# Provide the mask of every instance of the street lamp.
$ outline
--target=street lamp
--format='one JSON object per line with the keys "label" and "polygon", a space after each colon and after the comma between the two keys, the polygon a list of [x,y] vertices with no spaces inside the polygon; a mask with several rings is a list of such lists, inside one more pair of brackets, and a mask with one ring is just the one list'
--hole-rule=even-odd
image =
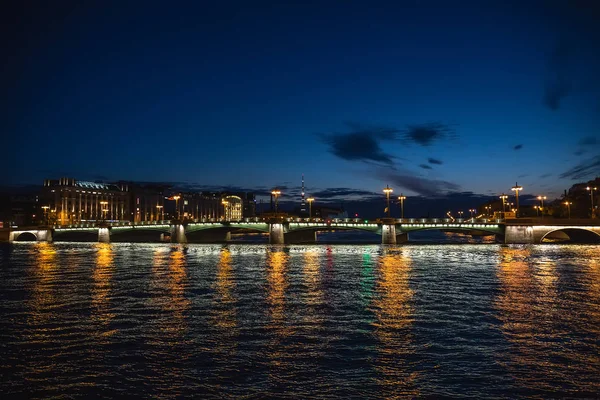
{"label": "street lamp", "polygon": [[458,211],[459,219],[462,219],[463,213],[463,211]]}
{"label": "street lamp", "polygon": [[43,206],[41,207],[44,211],[44,220],[46,225],[48,225],[48,221],[47,210],[51,207],[47,206]]}
{"label": "street lamp", "polygon": [[539,211],[540,207],[536,205],[535,204],[534,209],[536,209],[536,216],[540,217],[539,216]]}
{"label": "street lamp", "polygon": [[591,217],[592,219],[595,218],[594,206],[593,197],[593,192],[597,190],[597,187],[593,187],[593,188],[588,186],[588,187],[585,188],[590,192],[591,200]]}
{"label": "street lamp", "polygon": [[180,215],[178,205],[178,201],[181,197],[180,195],[177,195],[173,196],[173,198],[176,202],[176,216],[179,221]]}
{"label": "street lamp", "polygon": [[310,197],[305,200],[308,202],[309,206],[309,219],[313,218],[312,217],[312,204],[315,199],[311,197]]}
{"label": "street lamp", "polygon": [[227,215],[227,208],[229,204],[229,202],[227,200],[223,199],[221,204],[223,205],[224,209],[224,213],[223,217],[224,221],[226,221],[228,220]]}
{"label": "street lamp", "polygon": [[476,209],[469,209],[469,211],[471,215],[471,219],[474,219],[474,213],[476,213]]}
{"label": "street lamp", "polygon": [[164,210],[162,205],[158,205],[156,206],[157,210],[157,217],[159,213],[161,216],[161,221],[164,221]]}
{"label": "street lamp", "polygon": [[498,197],[502,200],[502,204],[503,208],[502,209],[503,213],[505,212],[505,208],[506,200],[508,199],[508,195],[501,193],[503,194]]}
{"label": "street lamp", "polygon": [[486,216],[489,217],[490,215],[491,206],[490,207],[489,205],[484,207],[486,210]]}
{"label": "street lamp", "polygon": [[400,200],[401,210],[401,219],[404,219],[404,200],[406,199],[406,195],[405,197],[401,192],[401,194],[398,198],[399,202]]}
{"label": "street lamp", "polygon": [[536,198],[541,201],[541,205],[540,209],[542,214],[542,219],[544,216],[544,200],[548,199],[547,198],[546,196],[541,196],[541,195]]}
{"label": "street lamp", "polygon": [[106,220],[106,212],[108,211],[106,207],[108,203],[108,201],[100,201],[100,203],[102,207],[101,211],[103,212],[103,219]]}
{"label": "street lamp", "polygon": [[277,189],[276,189],[271,192],[271,193],[274,197],[275,195],[275,212],[277,215],[278,211],[278,198],[281,194],[281,191]]}
{"label": "street lamp", "polygon": [[515,185],[510,189],[513,191],[515,191],[516,199],[516,211],[515,218],[518,218],[519,216],[519,191],[523,190],[523,187],[518,185],[517,181]]}
{"label": "street lamp", "polygon": [[568,209],[568,218],[571,219],[571,214],[570,207],[572,204],[572,202],[567,201],[566,200],[563,204],[567,205]]}
{"label": "street lamp", "polygon": [[386,185],[386,188],[383,189],[383,191],[386,195],[387,203],[387,209],[386,207],[388,217],[390,217],[390,195],[393,191],[393,189],[388,186],[390,185]]}

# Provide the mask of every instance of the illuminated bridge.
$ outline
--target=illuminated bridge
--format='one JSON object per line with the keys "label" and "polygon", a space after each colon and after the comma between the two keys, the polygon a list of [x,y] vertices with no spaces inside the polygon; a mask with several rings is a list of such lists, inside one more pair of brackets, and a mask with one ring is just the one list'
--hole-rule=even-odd
{"label": "illuminated bridge", "polygon": [[26,240],[51,241],[55,239],[78,241],[83,239],[109,242],[119,236],[125,237],[133,235],[138,239],[159,233],[163,239],[176,243],[196,242],[201,243],[228,242],[232,233],[260,233],[269,235],[269,243],[273,244],[316,243],[316,232],[348,230],[372,232],[381,236],[383,244],[393,244],[407,242],[409,233],[428,230],[455,232],[479,236],[494,235],[499,243],[540,243],[546,239],[569,240],[576,242],[600,243],[600,223],[595,220],[567,220],[509,219],[505,220],[479,219],[451,219],[447,218],[433,219],[396,219],[388,218],[373,220],[364,220],[353,218],[324,220],[315,218],[309,219],[278,217],[269,218],[249,218],[239,221],[156,221],[132,224],[127,222],[84,223],[76,225],[15,228],[10,230],[9,241]]}

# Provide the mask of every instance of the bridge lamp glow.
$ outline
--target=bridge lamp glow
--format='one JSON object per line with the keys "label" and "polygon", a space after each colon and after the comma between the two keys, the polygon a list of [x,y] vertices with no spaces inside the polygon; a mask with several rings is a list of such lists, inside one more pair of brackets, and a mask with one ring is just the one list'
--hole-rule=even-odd
{"label": "bridge lamp glow", "polygon": [[274,197],[275,195],[275,212],[277,215],[278,211],[278,199],[281,194],[281,191],[277,189],[276,189],[271,192],[271,193]]}
{"label": "bridge lamp glow", "polygon": [[312,217],[312,203],[313,203],[315,199],[312,197],[310,197],[305,200],[308,202],[309,206],[309,221]]}
{"label": "bridge lamp glow", "polygon": [[508,195],[507,195],[503,193],[501,193],[503,194],[498,197],[502,200],[503,210],[502,210],[504,214],[505,210],[506,200],[508,199]]}
{"label": "bridge lamp glow", "polygon": [[595,218],[593,192],[597,190],[597,187],[589,187],[589,186],[585,188],[590,192],[591,200],[591,218]]}
{"label": "bridge lamp glow", "polygon": [[571,212],[570,207],[572,204],[572,202],[566,201],[562,204],[565,204],[567,206],[568,210],[568,217],[570,220],[571,216]]}
{"label": "bridge lamp glow", "polygon": [[383,191],[386,195],[387,202],[387,206],[386,210],[387,212],[387,216],[390,217],[390,195],[393,191],[393,189],[388,186],[390,185],[386,185],[386,188],[383,189]]}
{"label": "bridge lamp glow", "polygon": [[541,202],[540,210],[542,211],[542,219],[544,215],[543,209],[544,211],[544,200],[548,199],[547,198],[546,196],[540,196],[542,195],[538,196],[537,195],[537,199]]}
{"label": "bridge lamp glow", "polygon": [[517,181],[515,185],[510,189],[515,192],[516,200],[516,212],[515,217],[518,218],[519,214],[519,191],[523,190],[523,187],[518,185]]}
{"label": "bridge lamp glow", "polygon": [[397,197],[399,201],[401,206],[401,219],[404,219],[404,200],[406,200],[406,196],[404,196],[401,192],[401,195]]}

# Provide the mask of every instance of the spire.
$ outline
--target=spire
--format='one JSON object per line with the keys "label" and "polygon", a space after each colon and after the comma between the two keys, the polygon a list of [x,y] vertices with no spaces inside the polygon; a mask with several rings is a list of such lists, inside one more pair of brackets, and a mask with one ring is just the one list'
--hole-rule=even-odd
{"label": "spire", "polygon": [[301,213],[305,213],[306,211],[305,194],[304,175],[305,174],[302,174],[302,178],[301,195]]}

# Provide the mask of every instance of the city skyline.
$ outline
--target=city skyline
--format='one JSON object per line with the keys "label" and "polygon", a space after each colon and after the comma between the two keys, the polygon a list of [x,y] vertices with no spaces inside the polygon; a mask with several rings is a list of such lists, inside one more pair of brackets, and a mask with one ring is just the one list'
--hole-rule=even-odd
{"label": "city skyline", "polygon": [[90,180],[162,181],[185,187],[232,188],[262,193],[274,187],[284,188],[283,203],[296,195],[301,174],[306,175],[307,195],[332,202],[380,194],[386,183],[405,196],[452,199],[477,199],[499,196],[518,181],[532,197],[543,194],[556,199],[574,183],[593,179],[600,174],[600,99],[597,10],[584,1],[571,6],[548,2],[517,3],[499,2],[482,8],[453,6],[439,2],[412,2],[375,9],[359,3],[321,5],[317,10],[305,4],[276,4],[247,7],[191,5],[191,10],[163,9],[157,2],[142,9],[125,3],[117,15],[104,8],[67,2],[47,8],[12,5],[12,24],[5,25],[9,58],[2,81],[8,95],[3,103],[4,137],[10,171],[2,176],[1,185],[40,184],[44,179],[68,176]]}

